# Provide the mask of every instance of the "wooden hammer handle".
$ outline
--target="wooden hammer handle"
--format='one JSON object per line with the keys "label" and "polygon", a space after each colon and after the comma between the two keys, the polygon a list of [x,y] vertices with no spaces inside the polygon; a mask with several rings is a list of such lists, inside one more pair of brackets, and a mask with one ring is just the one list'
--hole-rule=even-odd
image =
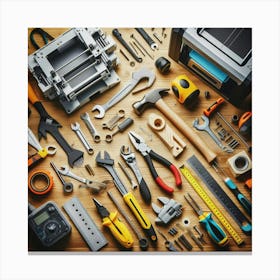
{"label": "wooden hammer handle", "polygon": [[185,135],[190,142],[197,148],[210,164],[213,160],[214,161],[217,156],[213,151],[209,149],[205,143],[201,139],[180,117],[169,107],[166,104],[162,99],[159,99],[155,104],[155,105],[173,124],[173,125],[177,127],[181,133]]}

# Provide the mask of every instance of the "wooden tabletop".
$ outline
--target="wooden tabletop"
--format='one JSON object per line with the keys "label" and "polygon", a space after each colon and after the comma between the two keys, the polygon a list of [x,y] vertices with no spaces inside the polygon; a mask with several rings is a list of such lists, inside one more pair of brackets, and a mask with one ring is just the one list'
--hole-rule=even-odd
{"label": "wooden tabletop", "polygon": [[[251,236],[245,235],[227,211],[215,197],[205,188],[208,194],[244,241],[239,247],[228,233],[229,245],[226,249],[218,248],[212,243],[204,229],[199,223],[198,216],[185,200],[184,195],[189,192],[205,212],[210,210],[189,184],[182,175],[182,189],[176,188],[172,196],[168,195],[158,187],[152,177],[148,167],[142,156],[132,146],[128,137],[127,131],[116,134],[110,144],[106,143],[104,139],[109,130],[102,129],[102,123],[109,120],[121,109],[125,110],[126,116],[134,119],[134,123],[129,129],[143,136],[149,146],[155,151],[170,161],[178,168],[184,164],[194,154],[199,159],[232,200],[245,215],[250,220],[231,191],[227,188],[213,169],[184,135],[160,112],[155,108],[151,107],[144,112],[142,116],[136,116],[130,104],[141,99],[149,90],[159,88],[170,88],[171,81],[180,74],[185,74],[196,84],[200,91],[199,102],[194,109],[188,110],[176,100],[171,90],[168,96],[163,98],[164,102],[190,126],[212,151],[216,153],[219,164],[237,185],[240,191],[251,201],[251,193],[244,185],[244,181],[236,180],[232,175],[226,162],[228,158],[247,148],[242,143],[230,154],[223,152],[206,133],[196,131],[192,126],[193,119],[202,115],[202,110],[207,108],[221,96],[192,73],[168,57],[168,52],[171,29],[166,29],[167,36],[159,46],[159,50],[152,52],[140,36],[137,36],[150,53],[154,55],[154,61],[146,55],[141,63],[136,63],[133,68],[120,52],[120,48],[127,53],[118,41],[116,53],[120,60],[120,64],[116,70],[121,80],[119,84],[95,98],[78,110],[70,115],[66,114],[61,106],[52,101],[45,99],[39,89],[34,78],[29,75],[29,81],[49,114],[63,126],[60,131],[71,146],[84,151],[84,163],[81,167],[75,167],[72,171],[83,177],[96,181],[112,180],[109,173],[104,169],[96,165],[95,158],[99,151],[107,151],[115,161],[115,167],[125,185],[135,196],[152,223],[155,229],[160,231],[171,241],[176,240],[183,232],[175,226],[178,222],[183,225],[183,220],[188,219],[191,230],[195,224],[203,233],[206,242],[203,246],[203,251],[221,251],[248,252],[252,250]],[[67,156],[50,134],[39,142],[43,147],[53,143],[58,149],[54,156],[49,156],[31,171],[44,169],[51,172],[54,182],[54,187],[48,195],[41,197],[28,194],[28,199],[36,208],[50,200],[56,202],[59,207],[74,196],[79,198],[89,214],[108,240],[108,244],[100,252],[108,252],[121,250],[109,231],[104,227],[92,201],[93,196],[97,199],[111,212],[117,210],[107,195],[108,189],[112,192],[131,218],[139,231],[143,233],[139,225],[122,199],[121,195],[113,184],[109,183],[106,190],[94,196],[88,189],[79,188],[79,182],[69,179],[74,185],[74,191],[70,194],[64,194],[60,180],[49,165],[51,160],[58,166],[67,165]],[[155,224],[156,215],[151,206],[144,203],[137,188],[133,191],[130,184],[117,163],[119,161],[125,164],[120,156],[120,149],[121,145],[129,145],[136,154],[138,164],[152,194],[152,201],[161,207],[157,197],[170,197],[183,205],[182,215],[174,220],[167,226],[163,226]],[[100,120],[94,118],[95,112],[90,111],[95,104],[102,104],[106,102],[130,81],[132,73],[142,67],[146,67],[156,72],[156,80],[151,89],[128,96],[105,113],[105,118]],[[169,150],[160,139],[147,125],[148,116],[152,113],[156,113],[165,119],[167,124],[184,140],[187,145],[186,149],[178,158],[174,158]],[[87,245],[69,218],[73,230],[66,241],[51,250],[85,252],[90,251]],[[83,132],[94,148],[94,155],[88,155],[70,126],[74,122],[79,122]],[[102,139],[100,143],[94,143],[89,132],[79,117],[84,112],[88,112]],[[159,72],[154,65],[156,59],[162,55],[171,61],[171,69],[169,74],[164,75]],[[243,112],[227,102],[218,109],[229,122],[235,113],[240,116]],[[155,167],[162,179],[170,185],[175,187],[173,174],[160,164],[154,161]],[[37,135],[39,120],[39,114],[33,106],[28,104],[32,112],[29,118],[29,128]],[[165,246],[165,239],[159,233],[157,247],[149,246],[148,252],[168,252]],[[30,232],[29,234],[29,251],[40,251],[45,250]],[[67,30],[63,28],[45,28],[45,30],[55,38]],[[125,40],[129,41],[132,33],[138,35],[134,29],[119,28]],[[195,244],[189,235],[185,233],[186,237],[193,246],[192,251],[181,251],[177,246],[177,250],[186,253],[201,252],[200,248]],[[130,230],[134,240],[134,245],[131,252],[140,252],[137,236]],[[89,164],[93,167],[95,175],[91,177],[86,170],[84,164]],[[174,237],[167,232],[173,227],[179,230]],[[28,54],[32,54],[35,49],[28,40]],[[216,129],[215,114],[211,120],[211,129]],[[112,35],[111,28],[103,28],[108,35]],[[34,149],[28,146],[29,156],[35,153]],[[210,98],[205,98],[204,91],[210,91]],[[154,31],[161,35],[162,29],[157,27]],[[150,35],[154,32],[149,28],[145,28]],[[201,180],[193,173],[199,183],[204,186]],[[119,214],[120,219],[127,225],[123,217]],[[127,169],[132,176],[131,170]],[[131,61],[131,56],[127,55]]]}

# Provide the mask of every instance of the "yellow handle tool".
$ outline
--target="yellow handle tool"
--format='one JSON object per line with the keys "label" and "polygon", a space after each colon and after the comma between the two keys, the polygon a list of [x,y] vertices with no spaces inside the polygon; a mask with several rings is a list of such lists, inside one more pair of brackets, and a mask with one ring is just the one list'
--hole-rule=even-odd
{"label": "yellow handle tool", "polygon": [[109,212],[100,202],[95,199],[93,199],[94,202],[97,208],[98,212],[102,218],[103,224],[104,226],[108,227],[112,234],[121,246],[128,249],[132,247],[134,242],[129,230],[128,229],[117,217],[118,213],[119,212],[113,212],[109,213]]}
{"label": "yellow handle tool", "polygon": [[150,221],[144,212],[136,199],[132,193],[128,192],[123,197],[124,200],[129,207],[132,211],[135,216],[141,225],[141,226],[147,235],[148,236],[150,237],[151,241],[156,242],[157,240],[157,238],[151,223]]}

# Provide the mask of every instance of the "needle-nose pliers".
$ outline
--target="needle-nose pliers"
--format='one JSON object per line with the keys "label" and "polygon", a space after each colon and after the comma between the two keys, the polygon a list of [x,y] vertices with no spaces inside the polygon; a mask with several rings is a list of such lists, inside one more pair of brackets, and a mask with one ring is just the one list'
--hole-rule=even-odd
{"label": "needle-nose pliers", "polygon": [[177,168],[170,162],[169,161],[153,151],[145,142],[143,138],[132,131],[131,130],[128,134],[131,141],[135,148],[141,153],[148,165],[151,173],[158,186],[168,193],[171,194],[173,193],[174,189],[166,184],[164,182],[159,176],[153,164],[152,159],[153,159],[170,169],[173,174],[175,178],[176,185],[177,187],[181,187],[182,183],[181,177],[179,172]]}

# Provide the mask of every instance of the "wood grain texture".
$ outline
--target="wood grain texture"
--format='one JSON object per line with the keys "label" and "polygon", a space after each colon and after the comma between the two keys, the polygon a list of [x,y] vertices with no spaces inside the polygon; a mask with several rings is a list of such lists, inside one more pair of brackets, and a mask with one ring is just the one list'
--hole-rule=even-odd
{"label": "wood grain texture", "polygon": [[[106,150],[115,161],[115,167],[126,186],[131,190],[130,183],[124,175],[116,162],[123,160],[120,156],[120,145],[128,145],[132,147],[126,132],[120,133],[114,136],[113,141],[109,144],[105,142],[105,135],[110,131],[102,129],[102,123],[107,121],[121,109],[125,109],[126,117],[134,118],[134,123],[130,129],[143,136],[150,147],[157,152],[179,167],[191,156],[195,154],[232,199],[242,212],[244,212],[237,200],[224,184],[204,158],[181,132],[158,110],[154,108],[147,109],[142,116],[136,116],[130,104],[141,99],[147,91],[128,96],[108,111],[103,119],[99,120],[94,118],[95,112],[90,111],[95,104],[104,104],[130,80],[132,72],[137,70],[144,66],[154,70],[156,74],[156,80],[152,88],[170,88],[170,81],[180,74],[185,74],[197,85],[201,92],[198,105],[192,110],[185,109],[175,98],[171,90],[169,95],[163,98],[164,102],[188,125],[217,156],[219,163],[229,175],[231,174],[226,162],[229,157],[245,148],[242,142],[232,155],[224,153],[219,148],[205,132],[196,132],[192,125],[194,118],[201,116],[203,109],[207,108],[221,96],[196,76],[168,57],[168,52],[170,29],[166,29],[167,36],[159,46],[159,50],[154,52],[150,49],[134,29],[119,28],[124,37],[128,42],[133,32],[154,57],[154,61],[145,55],[142,63],[136,63],[135,67],[131,67],[129,63],[120,53],[120,49],[127,53],[121,45],[117,42],[118,47],[116,52],[121,62],[116,72],[122,80],[119,84],[96,98],[71,115],[67,115],[62,108],[54,102],[45,99],[39,89],[34,78],[29,75],[29,80],[39,98],[42,102],[49,114],[62,124],[60,131],[72,147],[84,151],[84,164],[80,168],[75,167],[72,171],[83,177],[97,181],[112,180],[106,169],[96,166],[95,159],[98,152]],[[101,220],[92,201],[92,197],[95,197],[106,206],[109,211],[115,211],[116,209],[105,191],[97,195],[91,194],[89,190],[79,188],[79,183],[68,178],[74,185],[74,190],[72,194],[64,195],[61,183],[49,164],[51,160],[59,167],[68,163],[66,155],[49,133],[46,139],[41,139],[41,145],[55,144],[58,150],[55,156],[47,158],[33,169],[45,169],[50,171],[54,179],[54,186],[51,192],[45,197],[39,197],[28,194],[29,201],[36,207],[50,200],[55,201],[60,207],[73,196],[77,196],[88,211],[90,215],[109,241],[108,245],[100,252],[122,251],[108,230],[102,226]],[[204,211],[210,211],[182,175],[183,184],[181,189],[176,188],[172,197],[183,205],[183,214],[166,227],[155,225],[156,216],[150,205],[146,205],[142,200],[138,189],[132,191],[152,222],[155,228],[160,230],[170,241],[174,241],[183,232],[179,231],[173,238],[168,232],[169,229],[187,218],[192,228],[196,224],[204,234],[205,241],[204,252],[224,250],[215,247],[198,221],[198,217],[186,202],[183,195],[188,191]],[[166,121],[187,144],[187,147],[181,155],[175,159],[168,149],[147,124],[149,114],[153,112],[162,116]],[[211,193],[206,188],[206,191],[244,240],[244,244],[238,247],[229,235],[230,244],[227,250],[234,252],[250,252],[252,248],[251,236],[246,236],[228,213]],[[74,225],[71,234],[68,239],[53,249],[59,251],[88,252],[89,249]],[[148,184],[152,194],[152,201],[160,206],[157,197],[168,196],[156,185],[142,156],[132,148],[136,155],[138,164],[145,179]],[[93,156],[88,155],[76,135],[71,129],[70,124],[76,121],[79,122],[82,130],[93,147],[95,151]],[[101,135],[102,140],[99,144],[94,143],[90,134],[80,117],[83,112],[89,113],[93,123]],[[171,72],[167,75],[162,75],[154,66],[155,60],[161,56],[168,58],[171,62]],[[158,163],[153,162],[161,178],[170,185],[174,186],[174,178],[171,172]],[[125,204],[115,186],[111,182],[107,188],[112,192],[129,215],[140,232],[144,234]],[[239,114],[244,113],[227,102],[220,107],[220,112],[230,121],[232,114]],[[29,126],[36,135],[39,122],[39,115],[33,106],[28,104],[32,111],[29,121]],[[158,247],[149,247],[148,252],[163,252],[167,253],[162,236],[158,234]],[[28,246],[30,251],[44,250],[30,232]],[[251,194],[244,186],[244,182],[238,181],[231,176],[243,194],[251,200]],[[62,28],[45,28],[53,37],[57,37],[68,29]],[[193,246],[193,251],[181,251],[185,253],[202,252],[186,233],[185,235]],[[83,166],[87,163],[93,167],[95,175],[91,177]],[[140,252],[137,238],[133,231],[131,231],[135,241],[132,252]],[[36,51],[28,40],[28,55]],[[207,89],[210,93],[210,98],[206,100],[204,93]],[[28,155],[35,153],[33,149],[28,145]],[[211,128],[215,128],[215,115],[211,121]],[[104,28],[104,32],[111,35],[111,28]],[[161,34],[161,28],[156,28],[156,32]],[[146,28],[148,33],[152,34],[151,29]],[[120,219],[126,224],[124,219],[120,214]],[[32,31],[31,27],[28,34]]]}

